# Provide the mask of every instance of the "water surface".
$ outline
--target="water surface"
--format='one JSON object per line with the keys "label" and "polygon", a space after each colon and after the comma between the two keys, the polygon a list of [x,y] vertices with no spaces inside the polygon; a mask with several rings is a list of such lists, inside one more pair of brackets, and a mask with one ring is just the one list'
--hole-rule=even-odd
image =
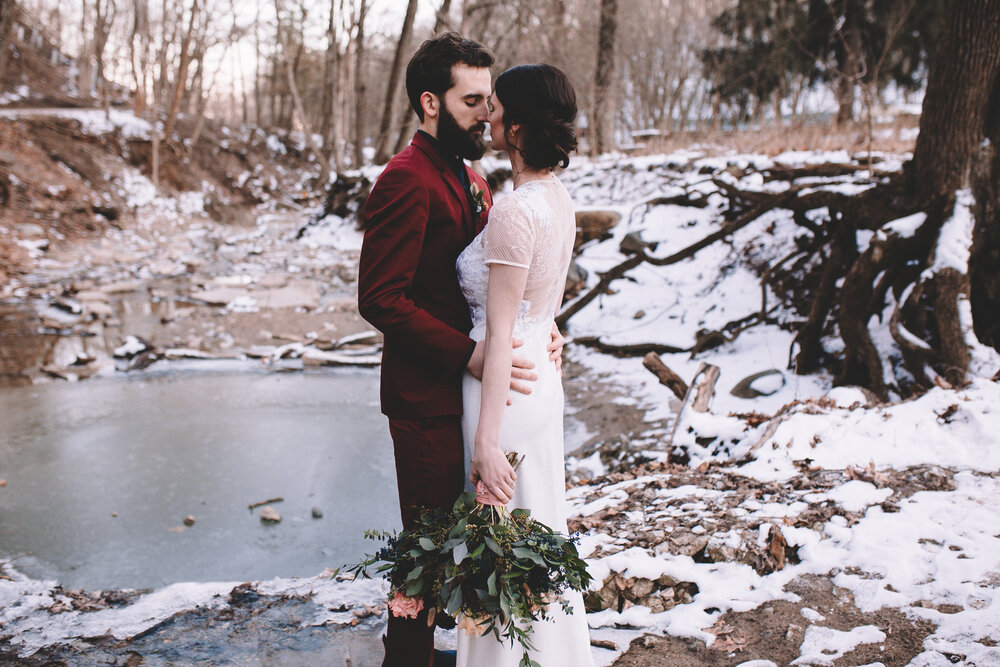
{"label": "water surface", "polygon": [[[217,366],[213,372],[191,371],[173,363],[168,369],[131,376],[0,389],[0,476],[8,482],[0,491],[0,560],[17,556],[16,568],[34,578],[53,578],[68,587],[104,588],[157,587],[180,581],[252,580],[317,574],[321,569],[356,560],[374,545],[361,537],[363,528],[394,529],[399,525],[392,450],[385,419],[378,411],[378,371],[349,369],[291,373],[255,372]],[[279,496],[285,500],[272,505],[284,518],[279,524],[264,524],[249,504]],[[193,526],[183,527],[187,514],[196,518]],[[311,517],[314,506],[324,514],[320,520]]]}

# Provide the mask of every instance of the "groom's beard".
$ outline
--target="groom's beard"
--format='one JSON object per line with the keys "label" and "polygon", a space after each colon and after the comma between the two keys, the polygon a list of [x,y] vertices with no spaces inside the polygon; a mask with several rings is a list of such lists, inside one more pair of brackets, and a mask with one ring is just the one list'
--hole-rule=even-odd
{"label": "groom's beard", "polygon": [[467,129],[461,128],[454,117],[443,104],[442,106],[437,129],[437,139],[446,149],[464,159],[477,160],[481,158],[485,152],[486,145],[482,135],[485,129],[485,123],[477,123]]}

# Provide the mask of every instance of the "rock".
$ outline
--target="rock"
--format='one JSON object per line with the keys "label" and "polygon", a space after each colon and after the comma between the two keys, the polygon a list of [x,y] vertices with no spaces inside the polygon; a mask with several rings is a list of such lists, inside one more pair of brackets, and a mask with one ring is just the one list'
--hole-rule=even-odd
{"label": "rock", "polygon": [[45,229],[42,226],[35,223],[18,223],[15,228],[19,236],[23,239],[41,239],[46,237]]}
{"label": "rock", "polygon": [[625,235],[622,239],[619,245],[620,251],[624,254],[631,254],[646,250],[655,250],[658,244],[657,242],[649,242],[642,240],[640,232],[632,232]]}
{"label": "rock", "polygon": [[110,317],[113,313],[113,309],[109,303],[98,301],[95,301],[86,303],[86,311],[95,317],[95,318],[102,319]]}
{"label": "rock", "polygon": [[138,281],[124,281],[113,283],[100,287],[100,291],[107,295],[129,293],[137,291],[141,288],[142,284]]}
{"label": "rock", "polygon": [[324,515],[322,511],[319,507],[313,507],[311,511],[312,518],[317,519],[321,519]]}
{"label": "rock", "polygon": [[247,582],[234,587],[230,593],[229,598],[230,605],[243,605],[255,602],[259,599],[259,594],[252,583]]}
{"label": "rock", "polygon": [[57,297],[52,300],[52,306],[73,315],[80,315],[83,313],[84,307],[79,301],[65,297]]}
{"label": "rock", "polygon": [[192,515],[188,515],[184,517],[183,522],[185,526],[189,526],[189,527],[194,525],[196,521],[195,517]]}
{"label": "rock", "polygon": [[319,307],[321,296],[320,284],[313,280],[301,280],[285,287],[267,290],[255,296],[262,307],[271,308],[304,308],[312,311]]}
{"label": "rock", "polygon": [[152,349],[152,345],[144,339],[138,336],[128,335],[122,345],[114,350],[114,358],[129,359]]}
{"label": "rock", "polygon": [[575,215],[577,232],[575,241],[574,250],[583,244],[594,239],[604,240],[611,237],[610,230],[617,225],[621,218],[619,213],[612,211],[577,211]]}
{"label": "rock", "polygon": [[[741,398],[749,399],[764,396],[769,396],[775,393],[785,386],[786,381],[782,372],[776,369],[769,369],[748,376],[737,383],[730,391],[731,395]],[[768,381],[762,381],[765,377]]]}
{"label": "rock", "polygon": [[269,506],[263,506],[260,511],[260,521],[265,522],[276,523],[281,521],[282,517],[275,509]]}
{"label": "rock", "polygon": [[226,306],[231,302],[239,298],[249,296],[250,292],[246,289],[242,288],[226,287],[211,289],[196,293],[190,295],[191,299],[200,303],[211,306],[222,307]]}
{"label": "rock", "polygon": [[878,406],[881,402],[878,396],[865,387],[846,385],[831,389],[827,394],[827,397],[833,400],[837,406],[852,409],[863,407],[868,408]]}

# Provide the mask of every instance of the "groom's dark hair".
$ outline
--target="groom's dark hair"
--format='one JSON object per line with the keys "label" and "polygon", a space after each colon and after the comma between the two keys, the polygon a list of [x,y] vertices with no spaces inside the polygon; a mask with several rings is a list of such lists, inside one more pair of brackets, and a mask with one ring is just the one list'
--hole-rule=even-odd
{"label": "groom's dark hair", "polygon": [[455,84],[452,75],[452,67],[457,64],[462,64],[477,68],[489,68],[494,62],[494,56],[488,49],[478,42],[465,38],[454,32],[445,32],[436,35],[424,42],[413,55],[406,69],[406,89],[410,104],[422,123],[424,114],[419,98],[425,92],[430,92],[440,97]]}

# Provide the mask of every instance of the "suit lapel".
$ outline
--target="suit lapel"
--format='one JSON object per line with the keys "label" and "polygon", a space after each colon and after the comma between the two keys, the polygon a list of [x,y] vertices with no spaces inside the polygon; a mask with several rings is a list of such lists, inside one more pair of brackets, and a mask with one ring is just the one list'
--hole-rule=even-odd
{"label": "suit lapel", "polygon": [[[467,238],[470,242],[477,232],[470,206],[469,199],[464,190],[458,177],[433,146],[418,132],[414,137],[412,143],[423,152],[440,172],[442,178],[454,196],[458,199],[462,213],[461,225],[466,232]],[[462,167],[466,170],[471,184],[472,178],[468,174],[468,169],[463,160]]]}

